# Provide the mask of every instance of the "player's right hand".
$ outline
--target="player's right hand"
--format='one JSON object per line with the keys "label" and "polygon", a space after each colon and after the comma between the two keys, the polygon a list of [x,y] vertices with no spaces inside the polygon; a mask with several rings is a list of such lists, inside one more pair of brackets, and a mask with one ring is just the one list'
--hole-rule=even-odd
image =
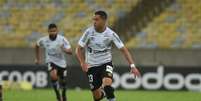
{"label": "player's right hand", "polygon": [[140,77],[141,75],[140,71],[135,67],[136,68],[131,68],[130,72],[134,75],[134,78]]}
{"label": "player's right hand", "polygon": [[41,64],[42,63],[41,60],[35,59],[35,64]]}
{"label": "player's right hand", "polygon": [[89,71],[88,70],[88,66],[90,66],[86,63],[81,63],[82,70],[85,72]]}

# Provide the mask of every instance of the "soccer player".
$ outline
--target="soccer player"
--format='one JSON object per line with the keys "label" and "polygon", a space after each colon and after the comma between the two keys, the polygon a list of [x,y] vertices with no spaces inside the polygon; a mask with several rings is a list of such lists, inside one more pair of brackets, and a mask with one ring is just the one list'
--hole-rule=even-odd
{"label": "soccer player", "polygon": [[[112,57],[111,53],[112,43],[114,43],[119,50],[123,53],[128,62],[130,66],[131,73],[133,73],[135,77],[136,76],[140,76],[140,73],[136,67],[135,67],[133,59],[128,50],[124,45],[117,34],[112,30],[108,27],[106,26],[107,20],[107,16],[106,12],[102,11],[96,11],[94,16],[93,19],[93,26],[88,28],[84,33],[80,39],[77,46],[76,51],[77,58],[78,58],[81,65],[83,71],[87,73],[90,87],[92,91],[93,95],[94,101],[99,101],[105,97],[106,96],[108,100],[109,101],[115,101],[114,88],[110,85],[112,85],[113,72]],[[84,56],[83,51],[85,51],[85,55]]]}
{"label": "soccer player", "polygon": [[[58,34],[58,29],[56,25],[54,24],[50,24],[48,27],[48,31],[49,35],[41,38],[37,41],[35,48],[36,56],[36,61],[35,59],[36,64],[42,63],[41,62],[41,54],[40,47],[44,48],[45,50],[46,63],[49,71],[52,84],[58,101],[66,101],[66,83],[67,69],[66,71],[67,64],[65,58],[64,53],[68,54],[72,54],[71,46],[70,45],[68,41],[65,37]],[[60,93],[60,88],[62,89],[61,94]]]}

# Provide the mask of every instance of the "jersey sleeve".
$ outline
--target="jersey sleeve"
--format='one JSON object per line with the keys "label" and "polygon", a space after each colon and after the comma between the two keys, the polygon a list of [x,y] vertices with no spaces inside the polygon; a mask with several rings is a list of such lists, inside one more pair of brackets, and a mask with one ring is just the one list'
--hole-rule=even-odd
{"label": "jersey sleeve", "polygon": [[81,37],[78,43],[78,45],[82,46],[80,47],[85,47],[85,46],[87,43],[89,39],[89,31],[87,29]]}
{"label": "jersey sleeve", "polygon": [[124,45],[122,41],[120,40],[119,36],[115,33],[113,33],[112,38],[113,42],[119,50],[120,48],[124,47]]}
{"label": "jersey sleeve", "polygon": [[65,49],[70,49],[71,47],[71,46],[68,40],[64,37],[63,40],[63,44]]}
{"label": "jersey sleeve", "polygon": [[37,40],[36,45],[39,46],[43,46],[43,40],[42,42],[43,38],[41,38]]}

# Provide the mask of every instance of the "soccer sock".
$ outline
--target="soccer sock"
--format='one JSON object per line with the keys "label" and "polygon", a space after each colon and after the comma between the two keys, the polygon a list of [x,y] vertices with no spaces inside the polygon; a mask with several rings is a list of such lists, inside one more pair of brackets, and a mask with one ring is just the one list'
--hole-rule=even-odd
{"label": "soccer sock", "polygon": [[56,94],[57,100],[60,101],[61,101],[61,99],[59,89],[59,85],[57,81],[52,81],[52,83],[54,90]]}
{"label": "soccer sock", "polygon": [[114,88],[110,86],[105,86],[104,89],[105,92],[107,97],[108,101],[115,101]]}
{"label": "soccer sock", "polygon": [[63,101],[67,101],[66,94],[66,88],[63,88],[62,91],[62,95]]}
{"label": "soccer sock", "polygon": [[67,83],[66,85],[66,80],[64,79],[60,81],[60,85],[62,90],[62,97],[63,101],[67,101],[66,94],[67,86],[66,88]]}

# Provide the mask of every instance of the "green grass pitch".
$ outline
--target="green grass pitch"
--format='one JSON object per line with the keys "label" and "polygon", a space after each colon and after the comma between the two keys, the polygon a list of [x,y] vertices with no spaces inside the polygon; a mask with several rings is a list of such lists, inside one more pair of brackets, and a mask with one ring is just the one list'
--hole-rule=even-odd
{"label": "green grass pitch", "polygon": [[[118,101],[201,101],[201,92],[197,92],[181,91],[143,91],[137,90],[127,91],[119,90],[115,92],[117,100]],[[5,90],[3,95],[4,99],[3,101],[56,101],[55,96],[53,90],[49,89],[36,89],[34,90],[29,91],[13,90]],[[67,95],[68,97],[68,101],[93,101],[92,99],[91,92],[88,90],[83,90],[79,91],[73,90],[68,90]],[[107,100],[102,100],[105,101]]]}

